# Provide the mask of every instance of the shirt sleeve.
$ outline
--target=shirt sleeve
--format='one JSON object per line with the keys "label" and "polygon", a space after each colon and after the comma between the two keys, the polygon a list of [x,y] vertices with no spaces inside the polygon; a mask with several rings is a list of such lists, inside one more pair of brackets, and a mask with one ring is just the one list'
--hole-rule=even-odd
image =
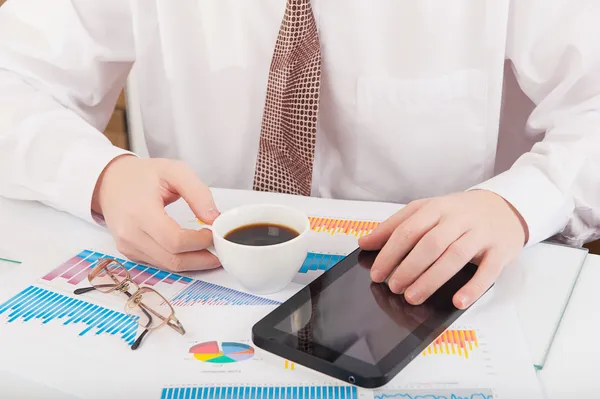
{"label": "shirt sleeve", "polygon": [[543,134],[543,139],[534,145],[530,151],[522,155],[510,169],[475,187],[492,191],[503,197],[521,213],[529,228],[528,246],[552,237],[569,244],[580,245],[600,237],[600,48],[600,2],[577,0],[512,0],[506,55],[511,60],[520,87],[536,105],[527,122],[528,134]]}
{"label": "shirt sleeve", "polygon": [[80,0],[10,0],[0,8],[0,195],[11,198],[38,201],[67,212],[93,223],[91,200],[97,179],[108,163],[117,156],[129,153],[112,145],[102,132],[109,121],[119,94],[124,86],[134,58],[134,50],[130,12],[127,0],[84,1]]}

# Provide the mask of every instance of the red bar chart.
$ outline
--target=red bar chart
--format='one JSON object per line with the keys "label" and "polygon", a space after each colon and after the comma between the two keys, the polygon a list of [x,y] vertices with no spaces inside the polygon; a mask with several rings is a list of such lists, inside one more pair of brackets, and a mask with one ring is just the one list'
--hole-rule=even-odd
{"label": "red bar chart", "polygon": [[100,259],[108,258],[115,259],[123,264],[129,272],[130,276],[135,283],[151,286],[155,286],[160,283],[171,285],[177,283],[186,286],[194,279],[177,274],[118,258],[99,252],[86,249],[66,261],[44,276],[43,275],[42,280],[49,281],[53,281],[57,279],[65,281],[69,284],[75,286],[85,280],[90,272]]}

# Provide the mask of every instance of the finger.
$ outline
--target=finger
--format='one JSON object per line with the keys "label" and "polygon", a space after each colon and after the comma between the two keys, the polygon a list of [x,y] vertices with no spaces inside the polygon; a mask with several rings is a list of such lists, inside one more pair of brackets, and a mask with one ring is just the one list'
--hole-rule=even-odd
{"label": "finger", "polygon": [[399,292],[413,283],[443,254],[446,249],[464,233],[461,229],[458,223],[454,223],[442,220],[439,224],[434,227],[421,238],[402,262],[390,278],[390,287],[395,292]]}
{"label": "finger", "polygon": [[371,284],[370,289],[373,296],[375,300],[379,307],[387,313],[389,309],[389,304],[380,284]]}
{"label": "finger", "polygon": [[162,176],[165,180],[187,203],[198,218],[205,223],[212,224],[219,214],[210,189],[197,177],[189,166],[183,162],[167,161],[162,170]]}
{"label": "finger", "polygon": [[476,273],[467,284],[463,287],[454,295],[453,302],[456,307],[460,309],[464,309],[469,307],[489,289],[499,276],[505,264],[504,259],[500,251],[490,250],[484,255]]}
{"label": "finger", "polygon": [[481,251],[482,246],[477,234],[472,231],[468,231],[451,244],[441,256],[435,261],[431,267],[427,270],[407,288],[404,294],[408,302],[415,305],[421,304],[426,300],[453,276],[460,270],[475,256]]}
{"label": "finger", "polygon": [[415,321],[420,324],[424,323],[430,315],[430,309],[424,307],[407,304],[407,305],[403,307],[403,311],[410,317]]}
{"label": "finger", "polygon": [[125,249],[118,248],[121,253],[137,255],[144,262],[159,268],[176,272],[203,270],[212,269],[220,266],[220,261],[212,254],[206,250],[177,253],[172,253],[166,250],[155,241],[147,234],[139,229],[134,235],[133,233],[125,244]]}
{"label": "finger", "polygon": [[381,249],[394,231],[397,226],[415,213],[423,204],[425,200],[415,201],[411,202],[393,215],[377,226],[373,232],[360,238],[358,243],[361,248],[365,250],[374,250]]}
{"label": "finger", "polygon": [[117,251],[123,254],[125,258],[135,263],[142,264],[148,264],[148,263],[150,259],[147,255],[136,249],[131,247],[126,249],[117,247]]}
{"label": "finger", "polygon": [[147,213],[147,217],[143,219],[141,227],[143,231],[151,237],[165,250],[174,254],[186,252],[203,250],[213,244],[213,238],[212,231],[208,229],[202,229],[196,230],[183,228],[173,219],[168,215],[164,208],[158,206]]}
{"label": "finger", "polygon": [[439,219],[439,214],[423,208],[419,210],[397,227],[392,234],[375,259],[371,272],[371,278],[376,282],[381,282],[385,280],[407,254],[425,234],[428,231],[435,226]]}

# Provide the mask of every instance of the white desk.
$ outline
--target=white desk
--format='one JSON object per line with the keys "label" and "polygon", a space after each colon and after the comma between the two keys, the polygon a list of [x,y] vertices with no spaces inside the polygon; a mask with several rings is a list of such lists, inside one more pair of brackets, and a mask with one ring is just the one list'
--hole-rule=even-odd
{"label": "white desk", "polygon": [[[544,368],[538,375],[547,393],[549,399],[556,399],[569,397],[586,398],[600,398],[600,383],[598,361],[600,357],[600,346],[597,342],[600,329],[600,292],[597,288],[600,283],[600,256],[589,255],[583,269],[560,328],[555,339]],[[112,239],[106,230],[88,224],[65,214],[35,203],[23,203],[0,198],[0,247],[6,248],[24,264],[13,266],[22,269],[21,278],[25,281],[32,276],[39,276],[39,271],[35,271],[35,264],[58,264],[65,259],[65,254],[72,254],[74,249],[89,247],[91,241],[95,249],[110,251],[114,246]],[[0,372],[0,398],[9,397],[35,397],[68,398],[68,395],[19,378],[10,373]],[[0,268],[0,280],[6,271]],[[43,248],[43,252],[36,249]]]}
{"label": "white desk", "polygon": [[600,346],[599,342],[600,332],[600,256],[594,255],[588,255],[560,327],[548,357],[545,368],[538,373],[545,389],[548,399],[579,398],[600,398]]}

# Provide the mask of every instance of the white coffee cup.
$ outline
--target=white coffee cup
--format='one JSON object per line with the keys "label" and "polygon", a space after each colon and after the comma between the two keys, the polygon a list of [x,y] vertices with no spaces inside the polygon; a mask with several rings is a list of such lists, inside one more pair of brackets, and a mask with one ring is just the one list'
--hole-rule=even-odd
{"label": "white coffee cup", "polygon": [[[272,204],[255,204],[237,207],[220,214],[212,224],[203,226],[212,230],[214,246],[207,249],[218,257],[224,269],[235,278],[247,291],[257,294],[270,294],[283,290],[292,280],[299,271],[308,253],[308,234],[310,230],[309,218],[297,209],[282,205]],[[228,240],[224,237],[232,231],[243,226],[262,223],[267,224],[275,224],[288,227],[299,233],[296,237],[284,242],[272,245],[259,246],[243,245]]]}

